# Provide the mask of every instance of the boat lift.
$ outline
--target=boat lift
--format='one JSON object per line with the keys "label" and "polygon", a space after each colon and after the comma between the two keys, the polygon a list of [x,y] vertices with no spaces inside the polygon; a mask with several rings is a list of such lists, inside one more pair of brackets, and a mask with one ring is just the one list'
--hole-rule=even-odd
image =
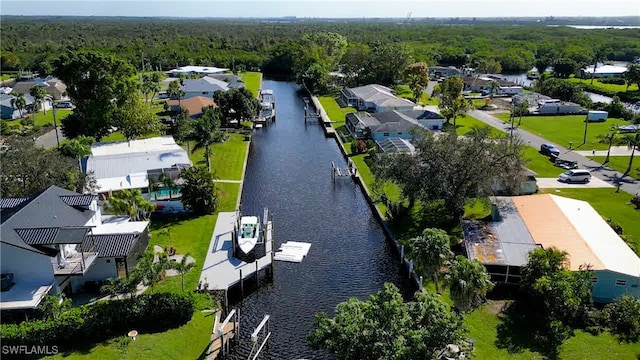
{"label": "boat lift", "polygon": [[260,354],[263,349],[267,346],[268,348],[268,341],[271,334],[269,330],[269,323],[270,315],[265,315],[263,319],[251,335],[251,341],[253,342],[253,346],[247,360],[256,360]]}

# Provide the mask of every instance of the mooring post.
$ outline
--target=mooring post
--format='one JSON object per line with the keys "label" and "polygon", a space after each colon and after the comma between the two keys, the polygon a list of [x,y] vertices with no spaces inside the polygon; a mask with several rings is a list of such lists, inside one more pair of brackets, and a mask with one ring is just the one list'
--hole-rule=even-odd
{"label": "mooring post", "polygon": [[256,265],[256,287],[260,286],[259,285],[259,270],[258,263],[257,259],[255,263]]}
{"label": "mooring post", "polygon": [[410,279],[413,275],[414,266],[413,264],[413,260],[410,260],[408,264],[409,276]]}
{"label": "mooring post", "polygon": [[404,245],[401,245],[400,250],[401,265],[403,262],[404,264]]}
{"label": "mooring post", "polygon": [[240,269],[239,272],[240,281],[241,293],[242,298],[244,298],[244,289],[243,278],[242,269]]}
{"label": "mooring post", "polygon": [[423,291],[423,276],[419,276],[419,284],[418,284],[420,292],[421,291]]}

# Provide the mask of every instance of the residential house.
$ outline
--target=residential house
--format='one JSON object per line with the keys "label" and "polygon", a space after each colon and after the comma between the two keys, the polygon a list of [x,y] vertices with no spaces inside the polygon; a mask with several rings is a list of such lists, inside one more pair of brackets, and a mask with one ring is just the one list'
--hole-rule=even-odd
{"label": "residential house", "polygon": [[242,81],[241,77],[237,75],[228,73],[219,73],[215,74],[210,74],[206,76],[209,77],[226,82],[228,85],[229,89],[245,88],[246,84]]}
{"label": "residential house", "polygon": [[60,79],[50,76],[45,79],[39,78],[35,78],[31,80],[27,81],[21,81],[16,83],[13,87],[13,92],[16,93],[29,94],[31,90],[34,86],[39,86],[45,88],[48,94],[52,96],[54,100],[59,100],[66,96],[66,86]]}
{"label": "residential house", "polygon": [[218,68],[213,66],[209,67],[199,66],[183,66],[185,67],[180,67],[171,70],[166,73],[173,77],[177,77],[181,74],[186,76],[199,75],[205,75],[222,73],[229,70],[225,68]]}
{"label": "residential house", "polygon": [[13,107],[12,100],[16,98],[14,95],[6,94],[0,94],[0,119],[16,119],[21,117],[29,111],[33,106],[34,102],[34,98],[30,95],[26,94],[24,97],[27,106],[26,109],[21,112]]}
{"label": "residential house", "polygon": [[341,99],[342,103],[348,106],[352,106],[361,111],[382,112],[396,110],[412,110],[416,104],[408,100],[396,97],[390,88],[375,84],[372,84],[354,88],[345,87],[341,90]]}
{"label": "residential house", "polygon": [[462,77],[466,75],[465,71],[457,68],[453,66],[434,66],[429,68],[429,76],[432,78],[445,78],[453,76],[457,76]]}
{"label": "residential house", "polygon": [[197,118],[201,116],[203,112],[202,111],[203,108],[210,107],[214,108],[217,107],[212,97],[196,96],[190,98],[178,101],[179,100],[166,100],[171,112],[180,113],[183,109],[188,111],[191,118]]}
{"label": "residential house", "polygon": [[345,126],[354,138],[361,139],[366,139],[370,138],[376,141],[381,141],[389,138],[412,139],[412,130],[417,127],[420,127],[434,131],[442,129],[444,118],[438,114],[427,110],[420,110],[400,111],[394,110],[378,113],[374,113],[360,112],[347,114],[345,118]]}
{"label": "residential house", "polygon": [[583,78],[589,78],[594,77],[598,78],[609,77],[622,77],[628,71],[627,67],[623,66],[603,65],[604,66],[596,67],[594,72],[593,66],[589,66],[581,70]]}
{"label": "residential house", "polygon": [[538,108],[533,112],[539,114],[560,115],[569,114],[580,114],[588,112],[580,105],[572,102],[561,101],[557,99],[551,99],[547,100],[543,100],[538,103]]}
{"label": "residential house", "polygon": [[472,76],[463,78],[464,87],[464,91],[477,92],[490,91],[492,84],[494,81],[498,83],[498,88],[495,89],[497,94],[499,87],[513,87],[517,85],[515,83],[499,76],[493,75],[483,75],[481,76]]}
{"label": "residential house", "polygon": [[491,221],[463,221],[464,245],[468,257],[483,263],[494,281],[505,283],[519,283],[521,267],[527,264],[529,251],[538,248],[549,248],[553,247],[568,253],[567,265],[570,270],[578,271],[587,266],[594,271],[592,280],[593,286],[592,299],[597,302],[611,302],[623,295],[630,295],[640,299],[640,259],[636,254],[596,211],[588,202],[547,194],[514,197],[496,197]]}
{"label": "residential house", "polygon": [[0,247],[2,282],[2,295],[0,299],[0,310],[29,309],[37,307],[45,295],[63,292],[69,294],[77,291],[88,281],[100,281],[110,278],[127,276],[136,263],[138,257],[148,246],[148,221],[130,221],[128,217],[102,216],[97,195],[84,195],[54,186],[26,198],[0,198]]}
{"label": "residential house", "polygon": [[[179,197],[180,181],[180,173],[183,169],[193,166],[186,151],[176,143],[172,136],[162,136],[153,138],[137,140],[106,143],[97,143],[92,145],[91,154],[83,160],[83,170],[87,173],[93,172],[96,179],[99,193],[106,193],[126,189],[140,189],[146,199],[153,200]],[[162,186],[161,174],[168,176],[175,184],[175,188],[171,189],[165,188],[153,190],[154,185]],[[173,202],[168,205],[181,207],[181,204]]]}
{"label": "residential house", "polygon": [[220,80],[210,77],[206,76],[199,79],[187,79],[183,80],[183,84],[180,89],[186,94],[182,98],[182,100],[197,96],[212,97],[216,91],[228,91],[230,88],[228,83],[222,80]]}

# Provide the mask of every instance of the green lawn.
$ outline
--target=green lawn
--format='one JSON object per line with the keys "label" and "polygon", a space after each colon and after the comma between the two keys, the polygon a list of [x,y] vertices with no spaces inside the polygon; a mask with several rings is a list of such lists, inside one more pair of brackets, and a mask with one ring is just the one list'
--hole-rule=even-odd
{"label": "green lawn", "polygon": [[247,89],[256,97],[258,97],[259,91],[261,87],[262,79],[262,73],[258,72],[240,72],[239,75],[245,84]]}
{"label": "green lawn", "polygon": [[636,210],[633,205],[629,204],[632,195],[625,192],[616,193],[614,188],[594,188],[586,189],[564,188],[562,189],[543,189],[544,192],[557,195],[586,201],[595,208],[602,217],[606,219],[609,218],[622,226],[627,243],[640,255],[640,226],[638,226],[640,219],[640,210]]}
{"label": "green lawn", "polygon": [[333,128],[337,129],[344,126],[345,118],[345,114],[356,112],[356,109],[352,107],[340,107],[335,98],[331,96],[320,96],[318,99],[327,114],[329,118],[333,123]]}
{"label": "green lawn", "polygon": [[[619,343],[610,333],[602,333],[596,336],[577,330],[574,336],[564,342],[560,349],[559,359],[566,360],[609,359],[624,359],[635,360],[640,354],[640,345],[636,343]],[[488,308],[496,306],[492,301],[465,316],[465,324],[470,328],[470,337],[475,339],[475,358],[496,360],[503,359],[543,359],[543,356],[527,349],[517,352],[510,352],[506,349],[498,348],[496,344],[497,338],[497,326],[501,322],[495,313],[497,309],[492,312]],[[523,332],[527,328],[523,326]]]}
{"label": "green lawn", "polygon": [[[606,150],[608,145],[599,143],[597,139],[598,135],[603,135],[607,133],[612,126],[626,125],[628,122],[621,119],[609,118],[606,122],[600,123],[588,123],[587,130],[587,139],[586,144],[582,145],[585,126],[584,121],[587,115],[568,115],[564,116],[526,116],[522,118],[521,128],[546,139],[560,146],[568,148],[570,142],[573,142],[573,149],[584,150]],[[509,121],[510,113],[495,115],[507,123]]]}
{"label": "green lawn", "polygon": [[[609,161],[606,166],[623,173],[625,172],[629,164],[630,156],[610,156]],[[640,179],[640,153],[638,153],[638,156],[634,156],[630,176],[636,179]],[[599,163],[603,163],[607,156],[589,156],[589,158]]]}
{"label": "green lawn", "polygon": [[[398,85],[393,88],[397,97],[404,98],[413,101],[413,93],[407,85]],[[419,102],[418,100],[418,105],[438,105],[438,100],[429,96],[429,95],[423,92],[420,97]]]}
{"label": "green lawn", "polygon": [[124,345],[119,344],[115,338],[89,349],[68,353],[63,353],[45,359],[99,359],[103,360],[140,359],[198,359],[208,345],[213,326],[214,313],[204,313],[197,310],[190,321],[182,327],[155,334],[139,334],[136,340]]}
{"label": "green lawn", "polygon": [[574,82],[581,83],[593,86],[604,91],[609,92],[619,92],[634,91],[638,90],[638,84],[633,84],[627,89],[627,85],[608,84],[600,82],[598,79],[594,79],[592,85],[591,84],[591,79],[570,78],[569,81]]}
{"label": "green lawn", "polygon": [[561,168],[554,166],[553,162],[549,161],[549,157],[541,154],[538,151],[538,149],[528,146],[523,146],[524,152],[523,151],[524,159],[528,160],[527,167],[538,174],[538,177],[556,177],[565,170]]}
{"label": "green lawn", "polygon": [[4,73],[0,75],[0,81],[3,81],[8,80],[16,76],[14,75],[16,74],[10,73],[11,74]]}
{"label": "green lawn", "polygon": [[[226,142],[214,144],[211,148],[211,154],[210,158],[211,164],[211,169],[219,179],[228,180],[241,180],[245,155],[248,150],[249,142],[243,140],[245,135],[234,133],[230,133]],[[205,149],[198,149],[190,152],[189,156],[194,165],[206,166],[204,154]],[[194,146],[192,141],[189,146]],[[186,149],[186,143],[182,146]]]}
{"label": "green lawn", "polygon": [[[458,135],[464,135],[470,131],[474,128],[479,128],[486,127],[490,128],[490,133],[494,136],[502,136],[504,133],[497,129],[492,127],[477,119],[469,115],[465,115],[456,119],[456,131]],[[450,124],[445,124],[445,127],[449,126],[453,126],[453,119]]]}

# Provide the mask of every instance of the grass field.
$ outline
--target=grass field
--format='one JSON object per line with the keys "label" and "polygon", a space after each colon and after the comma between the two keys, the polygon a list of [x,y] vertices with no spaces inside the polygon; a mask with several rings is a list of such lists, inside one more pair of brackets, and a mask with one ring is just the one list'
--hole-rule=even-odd
{"label": "grass field", "polygon": [[616,193],[614,188],[594,188],[586,189],[564,188],[562,189],[545,189],[540,191],[548,193],[586,201],[605,219],[609,218],[622,226],[624,235],[628,244],[640,255],[640,226],[638,226],[640,219],[640,210],[636,210],[630,203],[631,195],[625,192]]}
{"label": "grass field", "polygon": [[356,109],[352,107],[340,107],[335,98],[331,96],[322,96],[318,98],[318,99],[327,114],[329,118],[333,123],[333,128],[337,129],[344,125],[345,119],[345,115],[349,113],[356,112]]}
{"label": "grass field", "polygon": [[[413,94],[409,87],[405,85],[399,85],[394,87],[395,95],[398,97],[407,99],[413,102]],[[435,98],[430,97],[429,95],[423,92],[420,97],[419,102],[418,100],[418,105],[438,105],[439,101]]]}
{"label": "grass field", "polygon": [[[456,120],[456,131],[458,135],[464,135],[470,131],[474,128],[483,128],[487,127],[490,128],[490,133],[494,136],[503,136],[504,133],[495,128],[491,127],[483,122],[469,115],[462,117],[458,117]],[[453,126],[453,119],[449,125],[445,124],[445,127],[449,126]]]}
{"label": "grass field", "polygon": [[[605,165],[624,174],[629,164],[630,156],[609,156],[609,162]],[[634,156],[634,158],[631,169],[630,176],[636,179],[640,179],[640,152],[638,152],[638,156]],[[606,158],[605,156],[589,156],[589,158],[599,163],[603,163]]]}
{"label": "grass field", "polygon": [[538,149],[528,146],[524,146],[524,157],[528,162],[527,167],[538,174],[538,177],[556,177],[565,170],[559,167],[554,166],[553,162],[549,161],[549,157],[541,154],[538,151]]}
{"label": "grass field", "polygon": [[591,85],[591,79],[570,78],[569,81],[593,86],[606,92],[619,92],[634,91],[638,90],[638,84],[631,84],[627,90],[627,85],[608,84],[600,82],[598,79],[594,79]]}
{"label": "grass field", "polygon": [[262,77],[262,73],[256,72],[240,72],[239,75],[245,84],[247,89],[256,97],[258,96],[261,87]]}
{"label": "grass field", "polygon": [[[582,145],[585,126],[584,120],[586,115],[568,115],[566,116],[527,116],[522,118],[521,128],[546,139],[560,146],[568,148],[571,141],[573,144],[573,149],[582,150],[606,150],[608,145],[599,143],[597,139],[598,135],[603,135],[607,133],[612,126],[626,125],[628,122],[621,119],[609,118],[606,122],[600,123],[589,123],[587,127],[587,138],[586,144]],[[509,120],[510,113],[495,115],[505,122]]]}
{"label": "grass field", "polygon": [[[245,136],[235,133],[230,133],[226,142],[215,144],[211,146],[211,154],[210,158],[211,164],[211,169],[219,179],[228,180],[241,180],[242,176],[242,171],[246,152],[248,151],[249,142],[243,140]],[[204,148],[189,152],[189,156],[194,165],[199,166],[206,166],[204,154]],[[192,141],[189,146],[194,146]],[[186,149],[186,143],[182,146]]]}

